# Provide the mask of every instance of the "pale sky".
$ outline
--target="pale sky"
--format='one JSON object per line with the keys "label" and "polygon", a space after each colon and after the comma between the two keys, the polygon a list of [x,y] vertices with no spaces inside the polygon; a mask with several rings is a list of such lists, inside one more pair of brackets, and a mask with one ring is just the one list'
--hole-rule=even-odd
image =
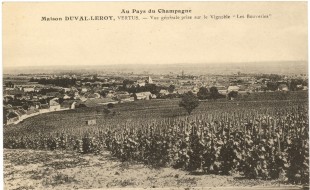
{"label": "pale sky", "polygon": [[[148,64],[202,63],[281,61],[307,61],[307,42],[307,2],[174,2],[97,2],[91,3],[74,2],[76,3],[3,3],[3,67],[22,66],[67,65],[71,66],[78,65]],[[138,16],[138,14],[121,14],[121,9],[140,9],[148,11],[150,9],[191,9],[192,13],[188,16],[217,15],[244,15],[248,14],[255,15],[270,15],[270,19],[246,19],[214,20],[210,19],[159,21],[147,19],[141,17],[173,15],[175,14],[146,14],[140,15],[141,21],[125,21],[117,20],[117,16]],[[41,17],[90,16],[110,16],[114,16],[117,21],[41,21]]]}

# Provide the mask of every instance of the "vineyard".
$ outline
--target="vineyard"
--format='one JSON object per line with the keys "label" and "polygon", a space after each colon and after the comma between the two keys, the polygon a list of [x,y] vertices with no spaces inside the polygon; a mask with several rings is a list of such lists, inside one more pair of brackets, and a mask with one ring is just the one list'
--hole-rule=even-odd
{"label": "vineyard", "polygon": [[[66,114],[57,113],[35,117],[16,126],[7,126],[4,130],[4,147],[14,149],[65,150],[73,150],[83,154],[91,153],[96,154],[103,150],[108,150],[115,157],[122,161],[134,161],[155,167],[173,167],[199,174],[211,174],[230,175],[237,172],[248,178],[273,179],[279,178],[290,183],[309,183],[309,164],[308,107],[306,101],[299,101],[237,102],[230,103],[212,102],[203,103],[195,110],[191,116],[186,116],[184,111],[177,107],[172,106],[165,102],[158,104],[150,104],[141,109],[141,103],[133,104],[130,109],[124,105],[114,109],[121,114],[114,116],[106,116],[99,111],[87,109],[70,111]],[[82,121],[92,115],[101,119],[95,126],[85,126]],[[178,115],[172,112],[183,113]]]}

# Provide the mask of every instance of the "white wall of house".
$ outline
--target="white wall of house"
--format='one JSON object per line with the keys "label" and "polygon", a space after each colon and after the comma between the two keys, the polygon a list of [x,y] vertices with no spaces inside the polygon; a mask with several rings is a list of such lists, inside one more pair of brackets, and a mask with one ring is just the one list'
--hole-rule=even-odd
{"label": "white wall of house", "polygon": [[36,90],[33,88],[24,88],[23,91],[26,92],[34,92]]}

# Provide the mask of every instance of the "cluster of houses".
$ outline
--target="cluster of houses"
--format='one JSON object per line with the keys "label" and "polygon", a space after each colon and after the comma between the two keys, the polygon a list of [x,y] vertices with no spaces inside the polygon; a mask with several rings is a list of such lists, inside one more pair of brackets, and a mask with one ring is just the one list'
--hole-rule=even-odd
{"label": "cluster of houses", "polygon": [[31,104],[19,106],[13,106],[9,104],[3,106],[6,114],[6,124],[16,124],[22,121],[27,118],[44,113],[48,113],[49,112],[67,110],[76,108],[77,101],[73,100],[64,100],[60,103],[58,98],[52,98],[54,99],[50,99],[48,103],[32,102],[31,103]]}
{"label": "cluster of houses", "polygon": [[[291,79],[286,77],[280,80],[272,81],[268,78],[263,78],[257,79],[253,76],[217,76],[210,76],[206,77],[204,76],[200,77],[188,78],[185,76],[178,80],[171,79],[164,82],[174,85],[177,93],[182,94],[186,92],[191,91],[196,94],[198,93],[201,87],[205,87],[209,88],[212,87],[216,87],[219,93],[223,95],[227,95],[230,91],[236,91],[240,94],[260,92],[271,91],[289,91],[289,86],[291,83]],[[299,90],[308,90],[308,85],[299,84],[295,87]],[[268,85],[270,83],[276,83],[276,88],[271,89]],[[307,78],[303,78],[302,81],[307,81]]]}
{"label": "cluster of houses", "polygon": [[[54,87],[56,86],[50,87],[32,84],[33,85],[13,85],[9,83],[4,86],[4,96],[3,96],[5,124],[16,124],[27,118],[44,113],[74,109],[82,107],[92,107],[104,105],[131,102],[138,100],[148,100],[157,97],[149,92],[144,92],[131,94],[125,91],[118,91],[113,88],[96,88],[89,86],[83,86],[78,88],[74,87],[68,88]],[[104,95],[99,92],[104,90]]]}
{"label": "cluster of houses", "polygon": [[[207,77],[203,76],[197,77],[191,76],[187,77],[183,72],[181,77],[166,77],[160,76],[153,79],[149,76],[141,76],[139,79],[135,78],[134,82],[129,84],[123,84],[124,80],[107,79],[98,81],[87,82],[80,80],[76,81],[76,84],[68,88],[47,84],[39,84],[35,82],[29,82],[17,85],[11,82],[6,82],[3,88],[4,90],[3,98],[5,114],[5,120],[7,124],[17,123],[29,117],[43,113],[73,109],[84,107],[93,107],[103,105],[131,102],[139,100],[147,100],[166,97],[169,95],[179,95],[191,91],[196,95],[201,87],[205,87],[209,88],[213,86],[217,88],[218,92],[223,95],[227,95],[230,91],[236,91],[240,94],[250,93],[264,91],[269,81],[268,77],[257,80],[252,76],[211,76]],[[125,88],[145,87],[151,84],[162,87],[155,95],[147,90],[142,92],[130,93],[123,89]],[[288,83],[284,81],[277,86],[277,91],[289,91]],[[308,90],[307,86],[299,84],[298,88],[304,90]],[[172,90],[167,88],[172,85]]]}

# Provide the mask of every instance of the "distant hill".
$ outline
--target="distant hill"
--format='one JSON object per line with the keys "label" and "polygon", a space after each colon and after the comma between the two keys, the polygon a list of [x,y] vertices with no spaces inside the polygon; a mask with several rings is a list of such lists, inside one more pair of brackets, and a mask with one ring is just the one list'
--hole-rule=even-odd
{"label": "distant hill", "polygon": [[22,74],[49,73],[70,72],[74,72],[91,73],[93,72],[98,73],[102,72],[107,73],[129,73],[131,72],[139,74],[139,73],[160,74],[170,74],[168,73],[180,74],[183,69],[186,74],[200,75],[209,74],[231,74],[239,72],[244,73],[253,73],[276,74],[308,74],[308,63],[305,61],[285,61],[281,62],[259,62],[237,63],[201,63],[197,64],[193,63],[171,64],[138,64],[134,65],[130,64],[106,65],[98,65],[58,66],[41,66],[19,67],[3,67],[3,74]]}

